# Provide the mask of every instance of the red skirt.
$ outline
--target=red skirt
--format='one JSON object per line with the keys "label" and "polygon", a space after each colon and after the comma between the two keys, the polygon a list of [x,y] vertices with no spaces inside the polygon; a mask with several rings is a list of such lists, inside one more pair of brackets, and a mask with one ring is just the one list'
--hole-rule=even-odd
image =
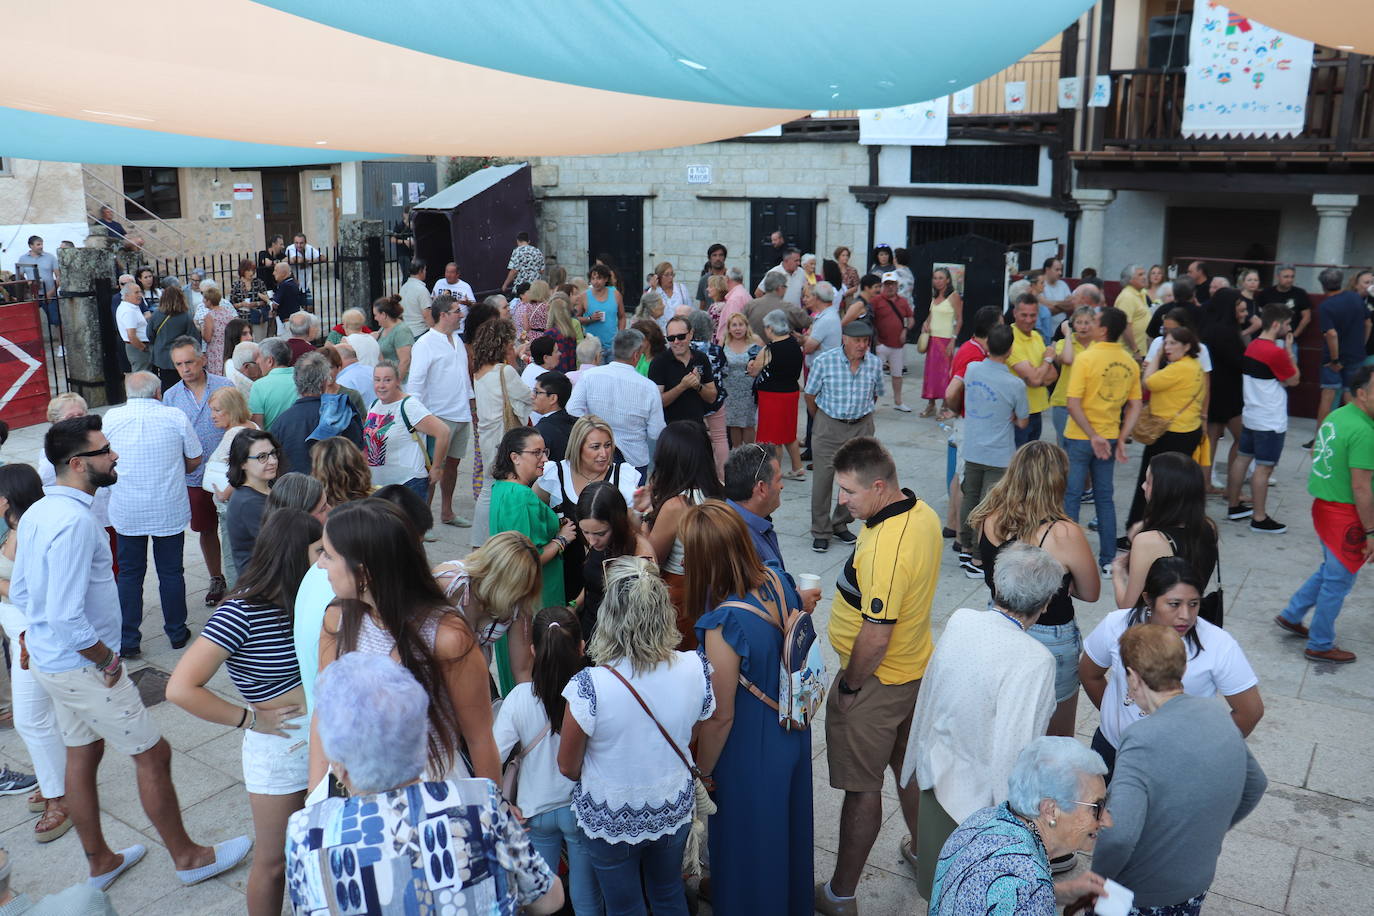
{"label": "red skirt", "polygon": [[755,441],[766,444],[787,445],[797,440],[798,410],[800,391],[788,392],[778,392],[758,391],[757,395],[758,399],[758,415]]}

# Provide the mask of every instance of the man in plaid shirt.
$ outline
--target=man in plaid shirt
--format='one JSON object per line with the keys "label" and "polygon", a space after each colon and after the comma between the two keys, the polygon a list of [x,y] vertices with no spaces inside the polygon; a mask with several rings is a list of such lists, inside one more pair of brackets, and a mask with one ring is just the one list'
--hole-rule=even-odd
{"label": "man in plaid shirt", "polygon": [[853,517],[845,506],[837,503],[833,494],[834,471],[833,458],[840,446],[851,439],[874,434],[873,408],[882,390],[882,359],[869,351],[874,328],[868,323],[859,319],[844,325],[842,346],[824,352],[815,358],[805,389],[806,403],[815,416],[812,439],[814,471],[811,494],[811,528],[814,552],[827,552],[831,537],[850,544],[857,539],[847,528]]}

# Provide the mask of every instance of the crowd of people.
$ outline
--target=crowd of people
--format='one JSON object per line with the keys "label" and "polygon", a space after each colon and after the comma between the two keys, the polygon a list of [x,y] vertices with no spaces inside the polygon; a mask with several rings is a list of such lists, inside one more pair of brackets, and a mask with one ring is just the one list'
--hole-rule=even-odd
{"label": "crowd of people", "polygon": [[[751,292],[722,244],[711,246],[694,292],[670,262],[654,267],[629,314],[624,277],[605,258],[571,279],[521,237],[508,265],[513,295],[477,299],[452,263],[435,282],[416,256],[399,291],[322,329],[304,294],[311,250],[301,238],[246,267],[230,298],[273,305],[246,318],[204,279],[191,297],[173,288],[128,278],[116,307],[130,364],[124,404],[96,417],[75,394],[54,399],[40,467],[0,466],[0,622],[10,636],[15,723],[36,769],[25,783],[41,843],[75,826],[99,891],[141,860],[144,847],[111,850],[102,835],[96,776],[106,743],[134,758],[142,804],[187,885],[234,868],[255,849],[247,881],[248,912],[492,912],[606,913],[687,913],[689,886],[719,912],[858,913],[860,878],[883,822],[883,783],[890,770],[907,833],[899,847],[933,913],[1042,913],[1130,887],[1136,913],[1197,914],[1227,831],[1259,802],[1266,780],[1244,743],[1265,712],[1256,673],[1223,621],[1219,526],[1205,514],[1208,489],[1225,492],[1228,518],[1279,534],[1264,497],[1287,430],[1287,389],[1297,382],[1292,323],[1310,320],[1289,270],[1270,291],[1246,273],[1233,291],[1129,267],[1113,303],[1091,282],[1070,289],[1054,257],[998,303],[967,310],[949,270],[933,271],[928,316],[917,314],[906,251],[880,246],[862,275],[843,246],[821,262],[774,239],[778,263]],[[1334,620],[1374,542],[1374,371],[1348,346],[1365,293],[1328,269],[1318,319],[1330,348],[1310,491],[1324,562],[1276,619],[1316,661],[1354,661],[1335,641]],[[179,654],[166,697],[198,719],[243,731],[242,768],[254,833],[209,848],[190,839],[180,817],[167,746],[123,666],[143,653],[143,583],[151,541],[166,640]],[[905,487],[874,423],[884,393],[901,415],[905,356],[921,350],[923,415],[952,427],[947,491],[920,495]],[[812,551],[851,550],[831,589],[789,568],[772,521],[786,484],[809,480]],[[842,793],[836,863],[824,881],[813,876],[812,732],[823,729],[829,784]],[[952,538],[963,573],[988,584],[986,604],[956,610],[936,642],[932,614],[944,540]],[[188,625],[183,538],[196,533],[213,613],[198,633]],[[1131,440],[1146,446],[1125,526],[1118,528],[1113,475]],[[1109,590],[1117,609],[1083,637],[1074,607]],[[1080,688],[1102,714],[1090,747],[1074,739]],[[435,557],[436,523],[470,531],[468,553]],[[1220,435],[1233,439],[1219,488],[1208,476]],[[809,650],[818,629],[840,660],[831,673]],[[460,516],[459,469],[469,462],[473,516]],[[1096,509],[1097,550],[1078,520],[1084,502]],[[206,686],[223,666],[238,697]],[[824,593],[831,593],[826,627],[810,623]]]}

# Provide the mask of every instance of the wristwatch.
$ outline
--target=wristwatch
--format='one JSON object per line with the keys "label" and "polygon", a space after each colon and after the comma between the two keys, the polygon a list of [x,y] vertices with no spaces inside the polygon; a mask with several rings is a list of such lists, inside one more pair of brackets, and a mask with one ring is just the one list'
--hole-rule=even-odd
{"label": "wristwatch", "polygon": [[839,680],[838,685],[839,692],[843,695],[856,695],[861,691],[862,687],[857,688],[853,688],[849,686],[845,678],[841,677]]}

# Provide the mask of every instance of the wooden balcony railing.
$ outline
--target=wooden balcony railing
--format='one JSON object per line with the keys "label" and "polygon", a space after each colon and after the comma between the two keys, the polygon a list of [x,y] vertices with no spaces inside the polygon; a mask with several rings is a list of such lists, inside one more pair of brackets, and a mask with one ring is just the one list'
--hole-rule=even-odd
{"label": "wooden balcony railing", "polygon": [[[1138,69],[1112,72],[1112,102],[1104,112],[1092,146],[1097,150],[1114,147],[1150,149],[1217,149],[1253,147],[1258,141],[1253,138],[1182,137],[1181,131],[1184,109],[1185,72]],[[1343,54],[1314,62],[1308,94],[1307,119],[1303,132],[1295,137],[1263,139],[1264,147],[1335,153],[1356,150],[1374,150],[1374,58]]]}

